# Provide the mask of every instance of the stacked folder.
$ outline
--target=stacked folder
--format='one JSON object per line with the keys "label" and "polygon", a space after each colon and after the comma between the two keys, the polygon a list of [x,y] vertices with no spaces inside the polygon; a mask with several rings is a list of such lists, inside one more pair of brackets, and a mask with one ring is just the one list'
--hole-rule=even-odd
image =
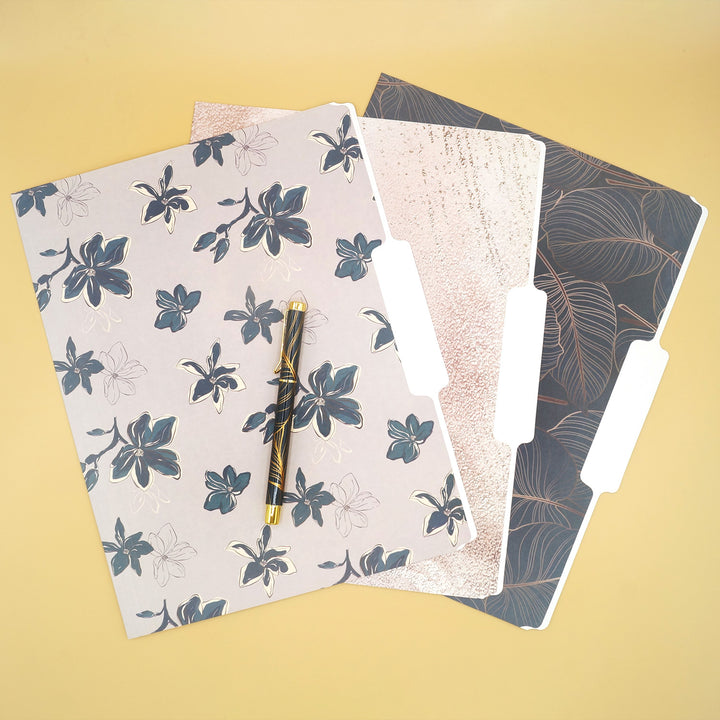
{"label": "stacked folder", "polygon": [[[196,103],[190,144],[17,192],[13,201],[55,368],[128,637],[144,635],[344,582],[440,594],[524,628],[547,627],[599,494],[617,489],[668,359],[659,342],[707,214],[693,198],[402,80],[382,74],[362,119],[350,105],[330,103],[304,112]],[[275,373],[288,303],[299,298],[307,305],[280,522],[267,525],[264,512],[278,391]]]}

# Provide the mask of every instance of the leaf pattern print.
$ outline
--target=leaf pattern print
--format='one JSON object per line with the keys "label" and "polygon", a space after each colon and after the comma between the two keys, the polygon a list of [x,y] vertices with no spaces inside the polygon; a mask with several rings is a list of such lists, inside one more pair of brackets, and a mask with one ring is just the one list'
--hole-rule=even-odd
{"label": "leaf pattern print", "polygon": [[77,356],[76,347],[71,337],[68,337],[66,348],[66,362],[54,361],[55,372],[65,372],[61,382],[64,395],[69,394],[81,384],[88,394],[92,394],[91,376],[101,372],[104,368],[99,360],[92,358],[94,351],[89,351]]}
{"label": "leaf pattern print", "polygon": [[239,541],[233,541],[228,545],[227,550],[232,551],[243,557],[249,558],[250,562],[245,565],[240,574],[239,583],[241,587],[247,587],[261,580],[267,596],[272,597],[276,576],[294,574],[296,570],[294,563],[287,555],[291,547],[270,547],[271,529],[269,525],[264,525],[257,541],[257,552],[249,545]]}
{"label": "leaf pattern print", "polygon": [[394,334],[391,326],[386,317],[378,311],[370,308],[364,308],[359,311],[359,316],[363,317],[375,324],[381,326],[372,334],[370,345],[371,353],[379,352],[390,347],[395,347],[395,343]]}
{"label": "leaf pattern print", "polygon": [[366,276],[368,271],[368,265],[372,260],[371,256],[374,249],[381,245],[382,241],[378,239],[368,242],[364,234],[356,234],[352,243],[339,237],[336,241],[336,253],[341,258],[335,271],[335,276],[339,278],[350,277],[354,282]]}
{"label": "leaf pattern print", "polygon": [[[582,501],[590,498],[582,498],[579,507],[575,500],[579,471],[576,461],[559,439],[544,431],[538,431],[532,443],[521,445],[518,451],[510,525],[512,529],[534,524],[552,524],[566,528],[578,527],[583,515]],[[587,431],[593,426],[583,427],[582,422],[559,429],[560,438],[571,439],[577,434],[579,442],[588,437]]]}
{"label": "leaf pattern print", "polygon": [[185,327],[187,323],[187,315],[196,308],[201,298],[201,291],[197,290],[189,293],[183,284],[177,284],[172,293],[164,290],[156,290],[156,304],[161,310],[154,323],[154,327],[158,329],[170,328],[171,332],[175,333]]}
{"label": "leaf pattern print", "polygon": [[207,511],[219,510],[222,515],[234,510],[237,505],[237,498],[249,485],[251,474],[247,472],[238,473],[228,464],[223,471],[222,476],[212,471],[205,471],[205,485],[210,491],[203,506]]}
{"label": "leaf pattern print", "polygon": [[701,216],[701,209],[696,203],[688,204],[687,197],[670,189],[662,187],[653,187],[643,197],[641,203],[641,214],[656,242],[666,248],[682,253],[686,251],[688,244],[688,239],[693,237],[696,228]]}
{"label": "leaf pattern print", "polygon": [[341,125],[336,129],[337,141],[330,135],[320,131],[314,131],[310,133],[309,137],[317,142],[331,147],[320,159],[320,173],[329,173],[341,167],[349,183],[354,177],[355,163],[362,159],[362,152],[357,138],[348,135],[351,125],[351,118],[349,114],[345,114],[341,120]]}
{"label": "leaf pattern print", "polygon": [[453,498],[455,479],[453,474],[448,474],[442,486],[440,500],[427,492],[421,491],[414,491],[409,498],[432,509],[431,513],[425,517],[423,525],[423,536],[433,535],[443,530],[446,531],[453,546],[457,544],[459,533],[459,527],[466,519],[461,499],[457,497]]}
{"label": "leaf pattern print", "polygon": [[431,435],[434,425],[434,421],[427,421],[420,423],[416,415],[412,414],[407,416],[405,424],[395,420],[388,420],[388,434],[393,440],[388,449],[386,457],[391,460],[402,459],[405,464],[414,461],[419,456],[420,450],[419,446],[425,442]]}
{"label": "leaf pattern print", "polygon": [[172,163],[166,165],[160,178],[158,189],[148,183],[136,181],[129,188],[151,199],[143,208],[141,215],[141,223],[145,225],[156,221],[162,218],[169,233],[173,233],[177,214],[181,212],[191,212],[197,209],[195,202],[187,193],[192,186],[171,186],[173,175]]}
{"label": "leaf pattern print", "polygon": [[244,323],[241,329],[241,333],[244,344],[247,344],[260,334],[268,343],[272,343],[271,325],[283,321],[283,313],[278,309],[272,307],[273,300],[268,300],[256,305],[256,298],[252,288],[248,286],[245,299],[246,311],[234,310],[228,310],[223,317],[225,321],[240,321]]}
{"label": "leaf pattern print", "polygon": [[243,231],[242,250],[251,250],[261,244],[267,254],[274,259],[283,253],[284,241],[310,248],[312,244],[311,228],[309,222],[299,216],[306,204],[309,190],[307,186],[295,186],[283,189],[278,181],[260,193],[258,200],[260,211],[254,215]]}
{"label": "leaf pattern print", "polygon": [[215,342],[211,348],[211,352],[207,359],[207,370],[198,363],[188,359],[178,361],[177,367],[200,377],[191,387],[189,393],[189,402],[193,404],[210,398],[218,413],[222,413],[225,393],[229,391],[239,391],[245,389],[245,384],[241,378],[235,374],[239,367],[239,363],[230,363],[218,364],[221,351],[220,342]]}
{"label": "leaf pattern print", "polygon": [[111,562],[112,572],[114,576],[121,574],[129,565],[138,576],[142,576],[142,570],[140,558],[151,553],[154,547],[148,542],[141,539],[143,532],[138,532],[126,537],[124,525],[118,516],[115,527],[115,543],[103,541],[102,545],[105,553],[114,553]]}
{"label": "leaf pattern print", "polygon": [[542,378],[556,367],[559,359],[562,355],[564,350],[560,340],[561,330],[556,311],[550,303],[546,303],[546,312],[540,373]]}
{"label": "leaf pattern print", "polygon": [[536,276],[535,283],[537,288],[547,293],[548,303],[554,310],[560,329],[559,343],[564,350],[550,374],[566,389],[570,402],[581,409],[587,409],[604,391],[609,381],[612,370],[614,345],[617,326],[615,305],[604,284],[580,280],[567,273],[558,273],[552,271]]}
{"label": "leaf pattern print", "polygon": [[302,525],[310,516],[321,528],[323,525],[322,508],[333,503],[335,499],[331,493],[323,489],[323,481],[307,487],[305,474],[298,468],[295,481],[296,493],[288,492],[283,492],[283,504],[294,504],[292,511],[293,523],[295,527]]}
{"label": "leaf pattern print", "polygon": [[138,487],[146,488],[153,482],[153,472],[178,479],[181,472],[177,453],[167,447],[172,443],[177,427],[177,418],[173,416],[164,416],[152,420],[150,414],[145,412],[129,423],[127,429],[128,439],[112,461],[112,481],[120,481],[130,476]]}
{"label": "leaf pattern print", "polygon": [[623,283],[632,278],[656,271],[664,261],[669,259],[680,267],[680,263],[672,257],[671,253],[656,244],[652,233],[643,220],[642,215],[633,197],[620,188],[579,189],[565,195],[546,216],[544,227],[547,234],[549,248],[558,264],[579,279],[607,283]]}
{"label": "leaf pattern print", "polygon": [[196,167],[199,167],[211,158],[221,167],[224,163],[224,159],[222,153],[222,149],[234,143],[236,138],[229,133],[225,133],[218,136],[211,137],[194,143],[196,146],[193,151],[193,160]]}
{"label": "leaf pattern print", "polygon": [[301,430],[312,424],[317,434],[323,438],[332,437],[335,421],[361,429],[363,422],[361,403],[347,396],[354,392],[358,380],[360,368],[355,365],[348,365],[336,368],[328,361],[309,373],[308,384],[311,390],[305,394],[296,406],[293,418],[293,430]]}

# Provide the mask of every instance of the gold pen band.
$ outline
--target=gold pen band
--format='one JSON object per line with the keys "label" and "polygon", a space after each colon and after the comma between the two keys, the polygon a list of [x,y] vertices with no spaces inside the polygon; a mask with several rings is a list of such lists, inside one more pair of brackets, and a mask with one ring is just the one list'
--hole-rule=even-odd
{"label": "gold pen band", "polygon": [[269,525],[274,525],[279,523],[280,511],[280,505],[271,505],[267,504],[266,507],[265,523]]}

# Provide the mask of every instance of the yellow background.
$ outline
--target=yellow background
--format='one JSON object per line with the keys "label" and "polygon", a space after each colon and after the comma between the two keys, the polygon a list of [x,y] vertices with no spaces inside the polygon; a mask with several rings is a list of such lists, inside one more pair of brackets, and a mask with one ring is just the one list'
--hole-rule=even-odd
{"label": "yellow background", "polygon": [[[0,381],[3,385],[0,424],[0,718],[138,719],[145,718],[708,718],[720,716],[718,700],[718,383],[720,259],[719,88],[720,2],[508,2],[392,2],[188,2],[181,0],[82,2],[0,0],[0,248]],[[354,102],[362,114],[381,70],[412,81],[691,194],[709,208],[709,219],[662,340],[671,360],[619,493],[602,497],[550,627],[544,632],[525,632],[439,597],[352,587],[334,588],[155,636],[127,641],[94,523],[31,286],[9,195],[16,190],[187,142],[195,99],[300,109],[333,100]]]}

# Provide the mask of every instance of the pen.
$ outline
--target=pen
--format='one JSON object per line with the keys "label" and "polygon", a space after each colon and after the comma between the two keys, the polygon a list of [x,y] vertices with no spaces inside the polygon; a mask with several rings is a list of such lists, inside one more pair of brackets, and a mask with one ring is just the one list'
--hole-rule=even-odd
{"label": "pen", "polygon": [[290,301],[286,312],[281,347],[281,356],[276,373],[279,368],[279,380],[266,499],[266,524],[278,524],[283,496],[283,490],[295,397],[298,380],[298,366],[304,321],[307,305],[301,301]]}

